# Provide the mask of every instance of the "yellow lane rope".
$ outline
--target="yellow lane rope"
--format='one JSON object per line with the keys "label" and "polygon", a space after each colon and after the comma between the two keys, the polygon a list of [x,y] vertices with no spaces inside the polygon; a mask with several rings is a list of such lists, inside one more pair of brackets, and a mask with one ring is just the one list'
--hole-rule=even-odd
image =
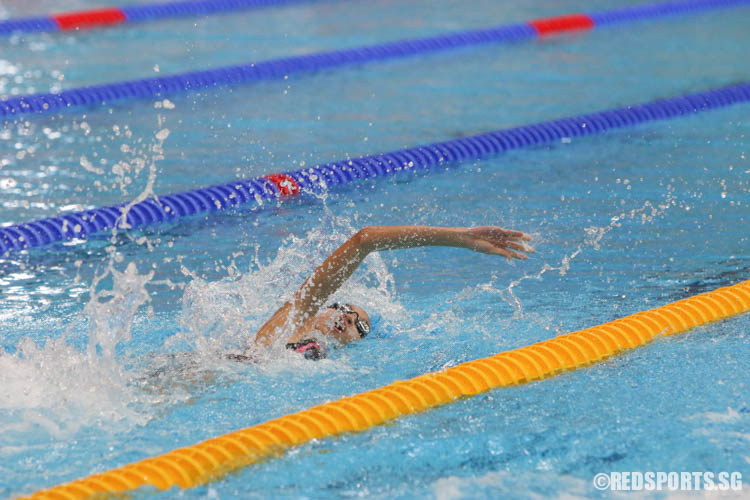
{"label": "yellow lane rope", "polygon": [[499,387],[504,387],[537,380],[603,360],[621,352],[646,344],[658,336],[681,333],[694,327],[742,313],[750,310],[750,280],[738,284],[698,295],[597,326],[501,353],[491,357],[463,363],[452,368],[419,376],[410,380],[396,382],[381,388],[321,405],[154,457],[38,492],[27,498],[68,500],[103,497],[149,485],[162,490],[175,486],[189,488],[218,478],[229,472],[283,452],[289,448],[312,440],[370,428],[401,416],[418,412]]}

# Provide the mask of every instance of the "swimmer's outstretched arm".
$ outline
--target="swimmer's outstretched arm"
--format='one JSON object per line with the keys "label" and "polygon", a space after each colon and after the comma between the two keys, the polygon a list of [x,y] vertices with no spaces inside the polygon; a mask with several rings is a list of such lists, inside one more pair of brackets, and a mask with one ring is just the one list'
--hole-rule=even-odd
{"label": "swimmer's outstretched arm", "polygon": [[532,238],[521,231],[509,230],[494,226],[486,226],[470,228],[452,228],[425,226],[370,226],[360,230],[323,262],[303,284],[296,293],[293,300],[286,303],[269,319],[257,333],[255,342],[264,345],[270,345],[277,328],[284,326],[290,320],[295,330],[312,330],[312,323],[315,315],[328,299],[353,273],[368,254],[375,251],[411,248],[423,246],[448,246],[465,248],[479,252],[502,256],[507,258],[526,259],[526,255],[518,252],[534,252],[533,248],[524,244]]}

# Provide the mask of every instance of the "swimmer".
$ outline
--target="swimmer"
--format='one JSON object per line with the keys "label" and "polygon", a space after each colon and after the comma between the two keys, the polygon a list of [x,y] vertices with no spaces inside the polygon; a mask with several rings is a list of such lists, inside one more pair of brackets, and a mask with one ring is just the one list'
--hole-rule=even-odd
{"label": "swimmer", "polygon": [[525,244],[531,237],[520,231],[504,229],[496,226],[487,226],[468,228],[453,228],[422,226],[370,226],[360,230],[322,263],[305,281],[292,300],[286,302],[258,331],[254,343],[267,348],[277,336],[288,328],[295,332],[289,339],[285,347],[301,354],[307,359],[317,360],[326,356],[325,343],[317,339],[333,340],[342,345],[365,338],[369,334],[371,327],[370,317],[365,310],[356,305],[345,303],[334,303],[324,307],[327,301],[352,274],[370,252],[428,246],[442,246],[459,247],[483,253],[502,256],[508,259],[527,259],[526,255],[518,252],[534,252],[533,248]]}

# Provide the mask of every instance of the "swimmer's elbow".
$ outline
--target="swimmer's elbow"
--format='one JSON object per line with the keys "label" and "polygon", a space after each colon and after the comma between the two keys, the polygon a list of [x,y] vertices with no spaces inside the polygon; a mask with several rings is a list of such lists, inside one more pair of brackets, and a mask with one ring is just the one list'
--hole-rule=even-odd
{"label": "swimmer's elbow", "polygon": [[357,248],[368,252],[372,250],[376,241],[376,226],[368,226],[359,230],[350,240],[353,245]]}
{"label": "swimmer's elbow", "polygon": [[375,251],[407,247],[412,246],[407,243],[408,239],[407,231],[411,230],[409,226],[368,226],[359,230],[353,237],[358,247],[368,253]]}

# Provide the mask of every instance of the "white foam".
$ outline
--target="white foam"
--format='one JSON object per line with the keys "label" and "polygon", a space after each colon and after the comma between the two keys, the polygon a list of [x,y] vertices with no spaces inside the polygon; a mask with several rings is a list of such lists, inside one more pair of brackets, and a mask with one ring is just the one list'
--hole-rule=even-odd
{"label": "white foam", "polygon": [[730,407],[728,407],[726,412],[703,412],[686,418],[686,420],[695,420],[704,421],[712,423],[722,423],[735,422],[740,420],[741,416],[738,411]]}
{"label": "white foam", "polygon": [[0,441],[4,446],[23,443],[30,439],[37,440],[45,436],[55,440],[67,440],[84,426],[92,426],[109,429],[145,423],[149,418],[130,409],[127,402],[134,400],[133,390],[128,384],[128,373],[117,364],[100,356],[82,352],[69,344],[64,338],[48,340],[43,347],[28,339],[21,341],[15,354],[0,351],[0,371],[3,375],[3,389],[0,393],[0,409],[7,411],[12,418],[0,420]]}

